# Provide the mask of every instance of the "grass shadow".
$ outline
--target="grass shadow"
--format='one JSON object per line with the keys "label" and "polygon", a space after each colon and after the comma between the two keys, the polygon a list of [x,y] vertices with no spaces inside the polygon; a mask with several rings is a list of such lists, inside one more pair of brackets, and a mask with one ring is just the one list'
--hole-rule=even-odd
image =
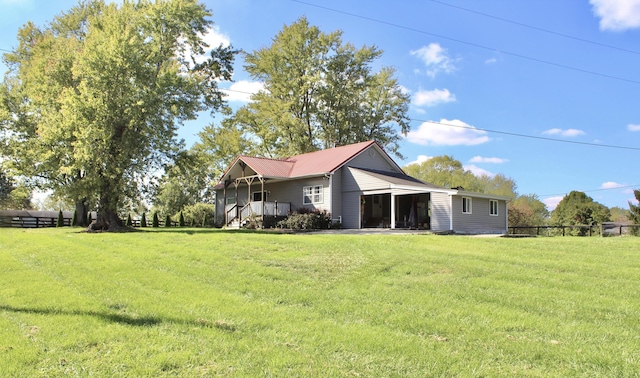
{"label": "grass shadow", "polygon": [[165,322],[174,323],[196,325],[202,326],[201,322],[195,321],[187,321],[180,319],[165,319],[153,316],[142,316],[142,317],[107,311],[103,312],[97,311],[89,311],[67,310],[55,308],[16,307],[4,305],[0,305],[0,311],[4,311],[17,313],[34,314],[52,316],[86,316],[98,318],[108,322],[138,327],[151,327]]}

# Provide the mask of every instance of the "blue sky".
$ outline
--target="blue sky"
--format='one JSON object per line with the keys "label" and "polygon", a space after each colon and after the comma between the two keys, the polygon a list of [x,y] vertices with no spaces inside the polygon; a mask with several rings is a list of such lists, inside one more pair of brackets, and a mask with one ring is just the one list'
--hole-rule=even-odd
{"label": "blue sky", "polygon": [[[411,96],[410,113],[412,130],[401,143],[400,152],[408,158],[401,165],[444,154],[451,155],[475,173],[502,174],[515,180],[519,194],[537,194],[552,210],[563,195],[573,190],[584,191],[601,204],[628,208],[627,201],[634,200],[632,189],[640,187],[640,70],[640,0],[423,0],[419,1],[271,0],[205,0],[205,4],[213,13],[214,28],[207,38],[214,44],[227,43],[249,52],[269,46],[276,33],[302,16],[325,32],[343,30],[343,40],[357,46],[375,45],[385,52],[375,65],[394,67],[400,84]],[[56,15],[77,3],[65,0],[0,0],[0,49],[9,50],[15,46],[17,29],[29,20],[43,26]],[[236,108],[248,100],[246,93],[260,90],[260,83],[255,82],[242,70],[243,60],[238,57],[233,83],[222,83],[221,87],[230,88],[229,101]],[[181,129],[181,136],[189,145],[198,139],[194,136],[204,125],[221,120],[204,116]]]}

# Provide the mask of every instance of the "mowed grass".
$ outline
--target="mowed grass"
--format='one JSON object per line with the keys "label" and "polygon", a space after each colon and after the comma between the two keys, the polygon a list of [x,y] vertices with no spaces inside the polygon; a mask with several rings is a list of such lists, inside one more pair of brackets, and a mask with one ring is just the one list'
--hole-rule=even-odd
{"label": "mowed grass", "polygon": [[28,230],[0,229],[0,376],[334,376],[345,377],[508,376],[636,376],[640,374],[640,238],[545,238],[513,239],[423,235],[357,235],[281,234],[214,230],[152,229],[142,232],[114,234],[86,234],[75,228]]}

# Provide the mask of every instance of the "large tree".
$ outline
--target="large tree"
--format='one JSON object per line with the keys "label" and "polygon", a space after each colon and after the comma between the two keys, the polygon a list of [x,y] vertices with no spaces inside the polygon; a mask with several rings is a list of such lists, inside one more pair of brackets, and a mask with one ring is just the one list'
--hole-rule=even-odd
{"label": "large tree", "polygon": [[392,153],[398,155],[398,142],[410,129],[407,115],[409,96],[403,93],[392,68],[384,67],[375,73],[372,66],[383,52],[374,46],[364,46],[358,49],[349,43],[343,43],[341,31],[325,34],[302,17],[296,22],[283,28],[274,38],[272,45],[247,54],[245,69],[253,78],[264,83],[264,90],[252,96],[252,102],[238,110],[233,118],[236,127],[244,134],[245,140],[252,141],[252,152],[269,157],[281,157],[374,139]]}
{"label": "large tree", "polygon": [[549,212],[544,203],[535,195],[521,195],[509,203],[508,210],[508,222],[509,226],[543,226],[547,224],[549,216]]}
{"label": "large tree", "polygon": [[8,209],[13,210],[21,210],[32,209],[31,196],[31,191],[26,186],[16,183],[14,179],[7,174],[4,169],[0,166],[0,210],[4,210]]}
{"label": "large tree", "polygon": [[[577,191],[572,191],[561,200],[555,209],[551,212],[550,224],[556,226],[583,225],[597,225],[610,220],[610,212],[607,207],[595,201],[583,192]],[[580,230],[572,233],[584,234],[585,230]]]}
{"label": "large tree", "polygon": [[213,49],[206,59],[196,59],[208,47],[202,37],[211,28],[210,12],[195,0],[149,1],[124,1],[121,5],[95,0],[82,3],[57,17],[42,30],[29,22],[18,33],[19,45],[14,52],[3,55],[9,71],[0,90],[1,102],[5,109],[2,120],[7,147],[14,166],[25,175],[40,178],[39,185],[72,198],[78,203],[96,202],[99,215],[92,229],[113,229],[122,226],[117,211],[126,199],[135,198],[150,175],[171,159],[183,145],[177,138],[177,129],[183,121],[195,118],[198,112],[208,109],[215,112],[225,104],[217,85],[217,79],[229,80],[232,72],[231,66],[235,53],[230,47]]}

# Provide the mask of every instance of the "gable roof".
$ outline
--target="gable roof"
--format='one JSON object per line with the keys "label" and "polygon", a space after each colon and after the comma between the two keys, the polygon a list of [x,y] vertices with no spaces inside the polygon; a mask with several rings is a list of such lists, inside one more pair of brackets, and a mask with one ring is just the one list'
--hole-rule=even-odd
{"label": "gable roof", "polygon": [[395,163],[378,143],[374,140],[297,155],[282,159],[273,159],[247,156],[243,155],[238,156],[228,168],[222,176],[221,181],[235,165],[241,162],[248,166],[259,175],[263,177],[278,178],[296,178],[310,176],[320,175],[334,172],[355,157],[365,150],[370,147],[378,148],[384,157],[401,171],[401,168]]}
{"label": "gable roof", "polygon": [[398,173],[355,167],[351,167],[348,169],[359,171],[395,186],[415,187],[446,192],[454,192],[443,187],[428,183],[402,173]]}

